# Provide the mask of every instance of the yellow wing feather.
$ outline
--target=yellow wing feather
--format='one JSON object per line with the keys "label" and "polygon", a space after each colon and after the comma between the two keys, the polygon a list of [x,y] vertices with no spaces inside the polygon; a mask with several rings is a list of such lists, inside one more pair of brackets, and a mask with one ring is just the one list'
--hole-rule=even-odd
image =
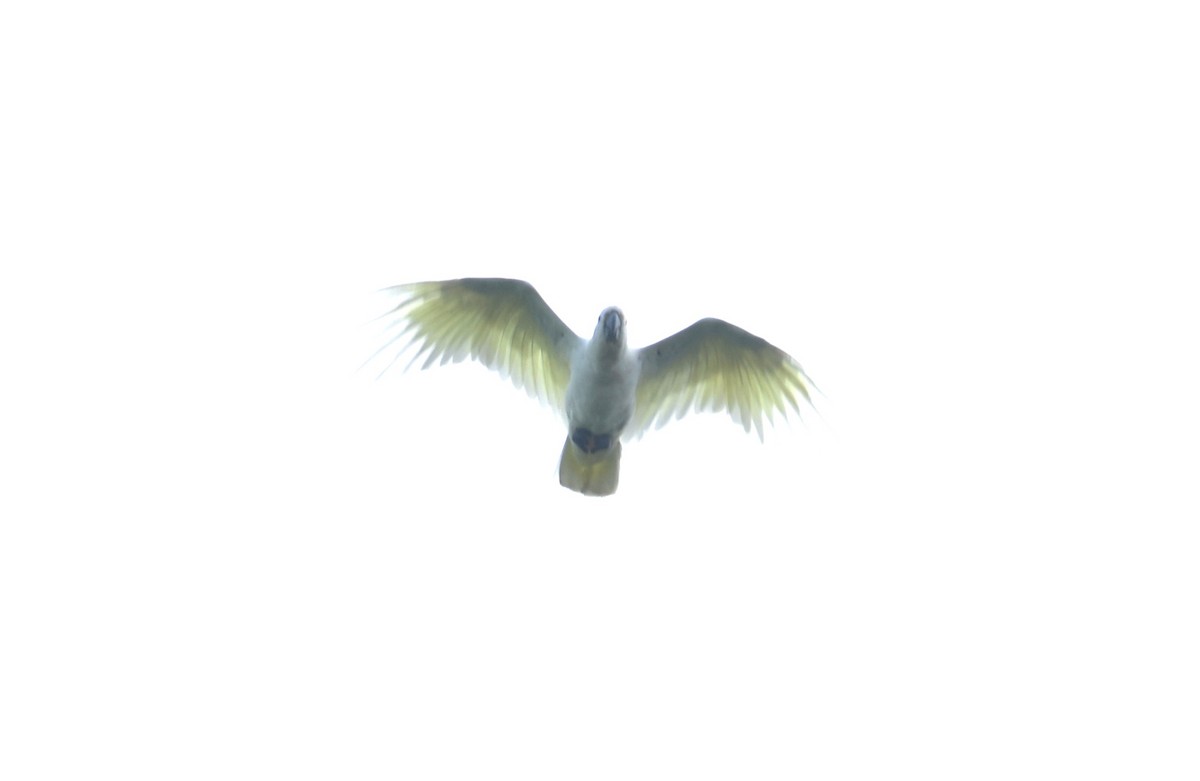
{"label": "yellow wing feather", "polygon": [[726,412],[748,432],[752,426],[761,439],[763,435],[763,417],[772,423],[776,413],[786,418],[789,408],[799,414],[797,394],[811,404],[809,387],[812,383],[799,364],[786,353],[757,336],[721,320],[708,318],[639,351],[640,370],[633,418],[627,432],[637,435],[679,417],[692,410]]}
{"label": "yellow wing feather", "polygon": [[381,317],[387,322],[388,339],[367,363],[394,350],[384,372],[412,348],[416,348],[405,368],[422,359],[421,369],[471,358],[509,378],[516,386],[561,411],[570,374],[570,356],[581,341],[558,317],[531,285],[521,280],[468,278],[448,281],[412,283],[388,288],[384,291],[398,299],[398,303]]}

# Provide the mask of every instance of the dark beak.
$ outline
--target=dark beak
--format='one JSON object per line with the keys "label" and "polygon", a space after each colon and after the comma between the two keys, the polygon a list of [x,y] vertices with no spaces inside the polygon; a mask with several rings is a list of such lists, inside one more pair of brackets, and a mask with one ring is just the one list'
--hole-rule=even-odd
{"label": "dark beak", "polygon": [[622,327],[622,316],[618,311],[610,310],[605,313],[603,319],[603,329],[606,340],[610,342],[617,342],[620,338]]}

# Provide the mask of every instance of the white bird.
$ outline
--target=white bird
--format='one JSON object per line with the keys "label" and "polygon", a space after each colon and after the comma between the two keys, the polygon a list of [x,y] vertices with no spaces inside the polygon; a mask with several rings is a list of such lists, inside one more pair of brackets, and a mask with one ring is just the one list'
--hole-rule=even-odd
{"label": "white bird", "polygon": [[568,428],[559,467],[560,484],[587,495],[608,496],[617,490],[622,437],[635,436],[693,410],[725,411],[748,432],[752,425],[762,439],[764,414],[770,422],[776,412],[786,417],[788,407],[798,413],[797,393],[810,403],[809,379],[795,359],[763,339],[720,319],[706,318],[654,344],[636,350],[626,347],[625,314],[614,306],[601,312],[591,340],[582,339],[566,326],[528,282],[497,278],[469,278],[399,285],[385,290],[399,297],[399,304],[383,315],[389,330],[399,328],[368,362],[399,342],[403,342],[383,371],[393,366],[412,344],[419,346],[408,367],[425,355],[421,368],[474,358],[564,415]]}

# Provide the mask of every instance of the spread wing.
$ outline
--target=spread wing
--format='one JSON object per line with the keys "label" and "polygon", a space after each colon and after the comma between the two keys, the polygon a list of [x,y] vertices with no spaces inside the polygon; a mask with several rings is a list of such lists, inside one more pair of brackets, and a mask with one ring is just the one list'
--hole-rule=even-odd
{"label": "spread wing", "polygon": [[456,280],[399,285],[383,291],[399,298],[399,303],[382,317],[390,321],[386,332],[392,335],[367,363],[390,350],[396,351],[383,371],[394,365],[411,346],[418,346],[406,368],[424,357],[421,369],[471,358],[511,379],[515,385],[562,411],[570,372],[570,356],[583,341],[565,325],[528,282],[510,279],[465,278]]}
{"label": "spread wing", "polygon": [[809,389],[811,382],[798,363],[787,354],[761,338],[722,320],[707,318],[657,343],[637,351],[640,368],[634,415],[627,432],[639,435],[672,419],[681,417],[691,409],[716,411],[727,410],[733,419],[748,431],[753,425],[761,440],[763,433],[763,416],[771,422],[776,411],[785,417],[789,407],[799,414],[798,396],[811,404]]}

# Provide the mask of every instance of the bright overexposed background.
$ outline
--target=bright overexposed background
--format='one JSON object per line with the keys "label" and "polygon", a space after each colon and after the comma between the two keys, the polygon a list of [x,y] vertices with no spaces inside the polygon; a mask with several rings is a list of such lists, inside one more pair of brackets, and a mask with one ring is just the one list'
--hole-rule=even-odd
{"label": "bright overexposed background", "polygon": [[[9,3],[0,14],[0,346],[0,777],[15,779],[1197,778],[1200,691],[1197,366],[1200,182],[1197,29],[1184,3],[518,3]],[[477,275],[528,279],[574,330],[587,336],[602,307],[622,306],[633,345],[649,344],[706,315],[733,321],[795,355],[820,387],[815,409],[756,440],[720,416],[694,416],[626,445],[619,493],[601,501],[560,489],[555,470],[565,430],[551,412],[476,364],[376,376],[358,367],[377,345],[378,289],[394,283]]]}

